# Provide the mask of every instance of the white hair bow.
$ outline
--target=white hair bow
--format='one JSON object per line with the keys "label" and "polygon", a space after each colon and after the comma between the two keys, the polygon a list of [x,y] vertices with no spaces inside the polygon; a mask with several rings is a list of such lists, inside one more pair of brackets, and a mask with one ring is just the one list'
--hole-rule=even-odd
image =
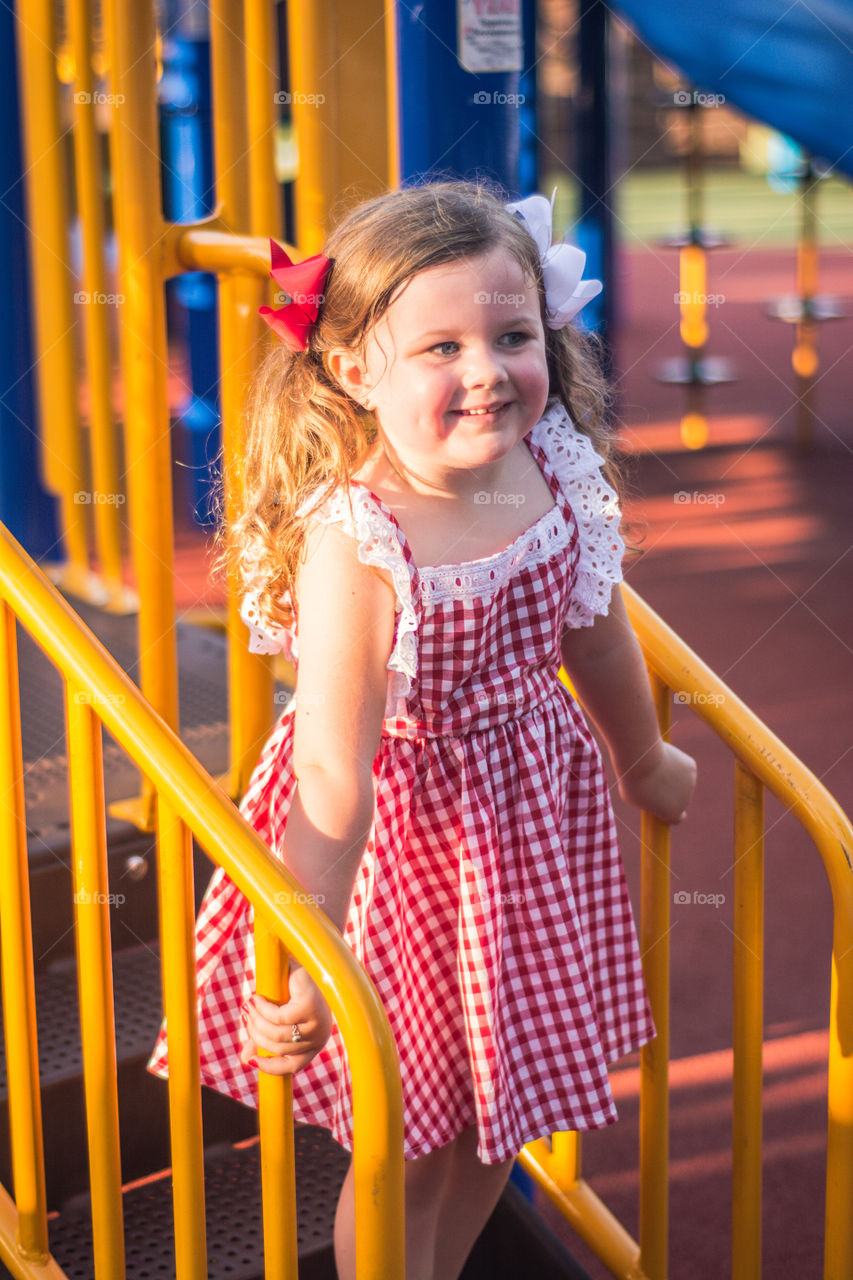
{"label": "white hair bow", "polygon": [[520,201],[508,204],[505,208],[521,218],[537,245],[541,259],[546,298],[546,323],[550,329],[562,329],[585,305],[602,291],[603,284],[596,279],[581,280],[587,255],[579,248],[562,242],[552,246],[553,195],[550,203],[543,195],[533,195]]}

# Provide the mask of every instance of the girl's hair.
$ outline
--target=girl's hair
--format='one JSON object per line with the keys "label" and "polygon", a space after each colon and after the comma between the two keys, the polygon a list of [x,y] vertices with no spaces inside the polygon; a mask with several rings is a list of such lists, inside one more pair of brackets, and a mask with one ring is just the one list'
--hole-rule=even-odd
{"label": "girl's hair", "polygon": [[[222,562],[230,563],[257,589],[260,620],[290,626],[293,611],[281,598],[292,587],[304,541],[304,517],[296,511],[319,486],[347,486],[377,434],[373,417],[342,389],[329,372],[328,352],[343,347],[358,353],[402,285],[427,268],[482,255],[498,246],[508,250],[539,289],[544,313],[544,290],[538,247],[520,219],[506,210],[500,198],[481,183],[443,181],[398,189],[359,205],[346,215],[330,236],[324,251],[332,262],[319,315],[305,351],[293,352],[279,342],[263,361],[251,385],[247,405],[247,431],[242,508],[226,532]],[[596,340],[571,327],[555,330],[544,328],[551,394],[564,404],[577,428],[587,434],[606,461],[608,478],[619,488],[604,418],[608,402],[607,387],[599,365]]]}

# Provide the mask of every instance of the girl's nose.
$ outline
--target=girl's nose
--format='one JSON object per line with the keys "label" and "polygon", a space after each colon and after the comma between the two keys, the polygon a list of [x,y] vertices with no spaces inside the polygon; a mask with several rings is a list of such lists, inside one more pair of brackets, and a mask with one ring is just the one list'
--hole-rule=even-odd
{"label": "girl's nose", "polygon": [[506,380],[506,369],[500,353],[489,347],[482,347],[471,351],[463,377],[464,384],[470,388],[496,386]]}

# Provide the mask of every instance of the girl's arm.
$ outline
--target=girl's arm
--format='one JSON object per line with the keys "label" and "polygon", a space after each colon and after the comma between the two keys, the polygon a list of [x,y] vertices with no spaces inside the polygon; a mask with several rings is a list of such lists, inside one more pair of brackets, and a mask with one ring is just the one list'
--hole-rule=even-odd
{"label": "girl's arm", "polygon": [[[298,612],[299,652],[294,718],[293,767],[297,782],[285,830],[282,861],[340,931],[344,928],[352,887],[374,817],[373,763],[379,744],[386,697],[388,659],[392,650],[395,619],[393,591],[379,573],[358,562],[356,541],[335,526],[316,524],[307,529],[305,557],[295,583]],[[290,1001],[281,1007],[255,993],[244,1014],[250,1042],[241,1056],[249,1062],[256,1047],[277,1056],[256,1063],[264,1070],[278,1075],[303,1067],[322,1047],[332,1029],[328,1010],[317,987],[302,968],[291,959]],[[298,1023],[302,1039],[292,1048],[292,1024]]]}
{"label": "girl's arm", "polygon": [[393,592],[378,574],[358,560],[356,540],[335,526],[317,524],[307,529],[305,557],[295,583],[298,612],[299,654],[293,736],[293,765],[297,785],[285,832],[284,862],[308,892],[317,894],[320,906],[342,932],[356,872],[367,839],[374,814],[373,763],[378,749],[385,704],[388,672],[386,665],[392,649],[395,619]]}
{"label": "girl's arm", "polygon": [[661,739],[642,651],[631,627],[619,589],[614,589],[608,613],[598,616],[591,627],[565,629],[561,641],[561,657],[582,704],[602,734],[610,752],[622,797],[668,822],[679,822],[684,816],[695,785],[696,767],[692,758]]}

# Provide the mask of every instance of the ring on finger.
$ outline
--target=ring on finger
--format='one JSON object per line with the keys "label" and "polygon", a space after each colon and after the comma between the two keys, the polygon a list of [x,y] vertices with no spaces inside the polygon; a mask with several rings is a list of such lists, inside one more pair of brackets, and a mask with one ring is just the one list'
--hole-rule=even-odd
{"label": "ring on finger", "polygon": [[302,1041],[303,1037],[298,1024],[292,1024],[292,1042],[295,1043]]}

